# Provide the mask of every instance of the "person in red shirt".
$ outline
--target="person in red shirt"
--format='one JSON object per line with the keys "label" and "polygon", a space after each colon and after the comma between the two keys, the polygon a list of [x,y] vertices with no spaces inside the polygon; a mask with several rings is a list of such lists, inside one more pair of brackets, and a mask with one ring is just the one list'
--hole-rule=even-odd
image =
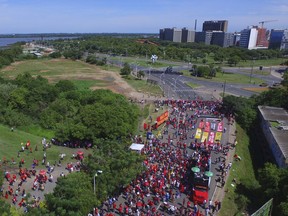
{"label": "person in red shirt", "polygon": [[113,211],[114,213],[117,207],[116,202],[114,202],[113,205]]}
{"label": "person in red shirt", "polygon": [[123,212],[123,208],[121,202],[118,209],[118,210],[121,215]]}

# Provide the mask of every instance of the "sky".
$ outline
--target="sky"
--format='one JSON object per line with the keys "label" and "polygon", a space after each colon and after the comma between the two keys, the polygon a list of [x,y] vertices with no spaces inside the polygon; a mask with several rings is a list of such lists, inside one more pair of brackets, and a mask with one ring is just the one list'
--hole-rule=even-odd
{"label": "sky", "polygon": [[233,32],[240,31],[252,25],[258,25],[262,21],[272,21],[264,23],[264,27],[268,29],[288,29],[288,0],[191,0],[105,0],[4,0],[0,0],[0,34],[25,33],[158,33],[160,28],[170,28],[174,27],[181,28],[186,27],[194,30],[195,21],[197,18],[197,31],[202,31],[202,25],[204,21],[215,20],[228,20],[228,32]]}

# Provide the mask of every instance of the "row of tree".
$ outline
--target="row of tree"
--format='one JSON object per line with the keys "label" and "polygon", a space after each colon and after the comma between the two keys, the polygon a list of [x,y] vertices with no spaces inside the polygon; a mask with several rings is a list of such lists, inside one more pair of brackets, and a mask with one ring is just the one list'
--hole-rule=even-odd
{"label": "row of tree", "polygon": [[273,198],[273,215],[277,216],[279,215],[284,216],[288,216],[288,199],[287,195],[288,191],[287,185],[288,179],[288,169],[279,168],[271,162],[263,164],[263,158],[259,155],[264,153],[261,150],[265,141],[260,125],[260,119],[258,119],[258,106],[262,105],[280,107],[288,109],[288,84],[287,86],[288,77],[286,73],[282,82],[283,87],[264,92],[258,96],[254,96],[250,98],[246,98],[231,96],[227,96],[224,98],[223,105],[224,112],[227,112],[235,114],[237,123],[239,123],[242,128],[244,128],[252,141],[250,148],[251,148],[251,152],[258,152],[254,154],[253,163],[257,170],[257,177],[258,183],[253,185],[244,182],[236,187],[236,191],[238,195],[237,198],[241,197],[241,202],[235,199],[235,203],[244,205],[247,210],[254,211],[270,199]]}
{"label": "row of tree", "polygon": [[160,59],[183,61],[189,62],[194,61],[197,63],[199,59],[202,59],[202,63],[207,62],[207,57],[213,58],[215,63],[219,63],[221,64],[225,62],[231,65],[236,65],[241,61],[246,61],[279,58],[285,56],[285,51],[273,50],[272,49],[266,50],[252,50],[236,47],[223,48],[218,46],[195,43],[175,43],[166,41],[162,41],[154,38],[150,38],[148,43],[140,43],[138,38],[133,37],[127,38],[128,37],[98,36],[83,36],[85,37],[71,40],[67,40],[49,41],[49,45],[53,45],[58,50],[67,58],[80,59],[85,52],[92,53],[102,53],[121,56],[139,56],[149,58],[153,55],[157,55]]}

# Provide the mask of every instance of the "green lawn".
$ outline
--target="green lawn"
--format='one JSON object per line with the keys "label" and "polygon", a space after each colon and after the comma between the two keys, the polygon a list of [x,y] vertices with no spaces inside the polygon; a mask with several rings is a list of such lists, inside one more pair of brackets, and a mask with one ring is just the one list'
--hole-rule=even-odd
{"label": "green lawn", "polygon": [[148,81],[144,80],[140,80],[135,78],[131,76],[130,76],[124,80],[138,92],[147,93],[153,96],[162,96],[163,94],[163,92],[159,86],[157,85],[151,84],[146,82]]}
{"label": "green lawn", "polygon": [[[43,137],[38,136],[22,131],[17,128],[13,132],[7,127],[0,124],[0,135],[1,133],[0,140],[0,156],[1,164],[5,157],[7,161],[11,161],[6,165],[3,165],[3,168],[18,168],[19,161],[23,158],[25,161],[24,167],[30,168],[34,158],[41,162],[44,152],[42,146],[41,141]],[[63,162],[64,164],[70,161],[72,154],[77,152],[77,149],[63,147],[52,145],[52,147],[47,149],[47,160],[53,164],[55,160],[59,160],[59,153],[65,153],[66,156]],[[32,154],[27,150],[21,152],[19,159],[17,156],[18,151],[21,149],[21,143],[26,144],[28,140],[30,141],[32,150]],[[17,164],[13,165],[11,163],[13,157]],[[38,151],[34,151],[37,144]],[[40,167],[44,167],[41,164]],[[50,140],[47,138],[48,142]],[[88,152],[84,150],[86,153]]]}
{"label": "green lawn", "polygon": [[60,76],[71,74],[91,74],[95,73],[95,67],[93,67],[81,61],[74,61],[63,59],[53,59],[49,60],[45,59],[38,59],[34,60],[29,60],[18,62],[8,67],[2,69],[0,73],[1,73],[3,77],[8,77],[12,78],[17,76],[17,75],[21,73],[28,72],[33,75],[50,76],[55,76],[62,75]]}
{"label": "green lawn", "polygon": [[253,166],[251,154],[250,149],[251,149],[249,145],[251,145],[249,138],[243,129],[237,125],[237,140],[238,142],[235,153],[241,157],[241,161],[233,161],[232,168],[231,168],[229,177],[226,182],[225,191],[228,191],[225,193],[225,197],[222,204],[222,211],[220,211],[219,216],[241,215],[237,207],[235,199],[237,195],[235,191],[236,187],[231,186],[233,180],[235,177],[237,184],[241,183],[253,187],[257,187],[260,185],[256,179],[255,172]]}
{"label": "green lawn", "polygon": [[[226,73],[217,73],[216,77],[214,77],[211,79],[200,77],[193,77],[193,78],[201,80],[209,81],[214,82],[220,82],[224,83],[225,81],[228,83],[243,84],[247,84],[254,83],[258,85],[264,82],[262,79],[252,77],[250,83],[250,76],[242,75],[243,74],[230,73],[224,72]],[[192,77],[190,72],[186,71],[182,71],[184,76]]]}
{"label": "green lawn", "polygon": [[109,59],[114,60],[120,61],[124,64],[126,62],[130,64],[136,64],[140,66],[147,67],[158,68],[171,66],[175,66],[178,64],[173,64],[160,61],[156,61],[154,64],[150,59],[139,58],[135,57],[109,57]]}

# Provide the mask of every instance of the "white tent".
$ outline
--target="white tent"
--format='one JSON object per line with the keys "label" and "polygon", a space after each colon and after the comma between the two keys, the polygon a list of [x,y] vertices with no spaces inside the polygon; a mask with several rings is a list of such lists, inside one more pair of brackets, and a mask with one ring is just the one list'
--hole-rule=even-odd
{"label": "white tent", "polygon": [[138,151],[140,152],[144,147],[144,144],[131,143],[133,144],[129,147],[131,150]]}

